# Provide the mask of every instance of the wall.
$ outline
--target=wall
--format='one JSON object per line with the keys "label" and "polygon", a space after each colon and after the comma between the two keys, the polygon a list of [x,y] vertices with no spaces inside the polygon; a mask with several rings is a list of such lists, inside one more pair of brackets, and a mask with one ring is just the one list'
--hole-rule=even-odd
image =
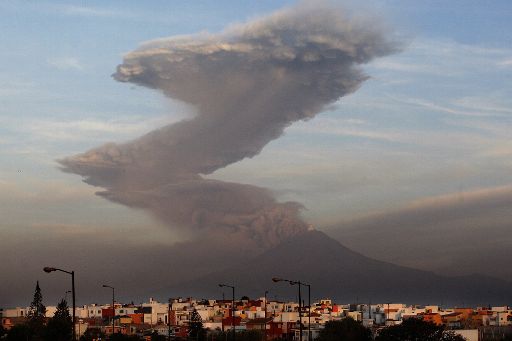
{"label": "wall", "polygon": [[460,335],[467,339],[465,340],[467,341],[479,341],[478,337],[479,335],[478,331],[477,329],[474,329],[470,330],[456,330],[454,331],[456,335]]}

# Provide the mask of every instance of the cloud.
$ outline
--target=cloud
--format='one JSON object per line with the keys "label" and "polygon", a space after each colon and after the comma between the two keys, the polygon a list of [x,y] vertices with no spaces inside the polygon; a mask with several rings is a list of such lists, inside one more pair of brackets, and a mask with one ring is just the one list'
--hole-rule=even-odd
{"label": "cloud", "polygon": [[369,127],[365,126],[364,120],[348,119],[319,118],[308,122],[302,122],[290,128],[286,131],[294,133],[323,134],[341,136],[348,136],[373,140],[392,141],[399,141],[401,136],[395,133],[380,131],[377,129],[373,130]]}
{"label": "cloud", "polygon": [[489,208],[504,204],[508,206],[512,203],[512,186],[503,186],[496,188],[488,188],[480,189],[468,192],[452,193],[425,199],[418,200],[413,202],[400,212],[413,211],[420,211],[428,213],[432,210],[438,211],[441,209],[446,210],[448,214],[455,215],[462,213],[456,210],[447,210],[455,205],[458,205],[474,212],[479,208]]}
{"label": "cloud", "polygon": [[475,110],[481,112],[493,113],[496,115],[512,115],[512,103],[505,103],[499,98],[495,98],[491,95],[489,96],[469,96],[458,98],[453,101],[453,104],[462,108],[469,110]]}
{"label": "cloud", "polygon": [[12,97],[14,96],[25,95],[33,93],[36,84],[34,82],[24,81],[15,81],[6,79],[2,79],[2,86],[0,86],[0,96],[6,98]]}
{"label": "cloud", "polygon": [[78,236],[91,237],[97,234],[97,230],[93,229],[89,226],[84,226],[77,224],[67,223],[59,223],[55,224],[45,223],[34,223],[30,225],[33,233],[37,233],[37,230],[41,230],[44,233],[56,234],[61,235],[71,235]]}
{"label": "cloud", "polygon": [[465,62],[470,62],[486,60],[489,58],[505,57],[510,55],[510,48],[494,48],[486,46],[460,43],[452,40],[442,39],[417,39],[409,46],[409,50],[415,50],[424,55],[436,56],[448,61],[454,61],[454,58],[461,55],[465,56],[469,54],[469,58],[465,59],[461,65],[462,66],[468,65]]}
{"label": "cloud", "polygon": [[2,194],[0,197],[0,202],[7,206],[8,204],[12,205],[16,203],[22,202],[27,205],[34,206],[43,204],[46,207],[57,204],[69,203],[73,201],[77,202],[83,199],[87,199],[93,194],[93,190],[87,187],[76,187],[70,186],[67,182],[59,180],[54,180],[38,181],[34,178],[24,175],[23,182],[19,183],[7,180],[0,182],[0,190]]}
{"label": "cloud", "polygon": [[132,13],[118,9],[114,10],[89,6],[63,5],[53,5],[53,9],[63,14],[70,15],[82,16],[91,17],[102,17],[111,18],[115,17],[124,18],[130,18],[134,16]]}
{"label": "cloud", "polygon": [[[512,185],[477,189],[470,191],[452,193],[416,200],[400,208],[372,214],[340,223],[327,231],[348,246],[369,256],[403,265],[441,272],[447,274],[463,274],[480,273],[512,280],[512,271],[506,270],[508,261],[503,250],[509,250],[512,239],[510,235],[510,222],[512,218]],[[496,265],[490,268],[488,264]]]}
{"label": "cloud", "polygon": [[121,119],[109,119],[105,120],[95,119],[71,120],[31,120],[25,122],[17,129],[30,132],[32,136],[47,140],[58,140],[77,141],[90,140],[94,138],[99,138],[103,139],[116,137],[121,138],[133,137],[139,134],[145,133],[157,127],[170,121],[168,117],[158,117],[143,120],[141,117],[125,117]]}
{"label": "cloud", "polygon": [[[160,126],[176,121],[178,119],[167,115],[145,118],[137,115],[120,117],[115,119],[102,119],[98,118],[76,119],[50,118],[45,119],[26,117],[0,117],[0,123],[8,136],[4,138],[4,143],[12,145],[10,149],[5,149],[2,153],[9,154],[30,152],[47,154],[51,144],[57,147],[62,147],[62,141],[68,142],[68,148],[71,143],[88,142],[92,140],[107,142],[114,139],[121,140],[128,140],[152,130]],[[20,135],[30,137],[20,140]],[[108,113],[102,113],[104,117]]]}
{"label": "cloud", "polygon": [[377,60],[370,65],[377,69],[383,70],[387,70],[395,72],[410,73],[417,73],[439,75],[446,75],[445,72],[434,65],[423,64],[419,63],[401,61],[385,60]]}
{"label": "cloud", "polygon": [[[443,131],[428,130],[423,128],[412,127],[408,129],[400,129],[392,127],[383,127],[377,122],[329,117],[319,117],[307,122],[301,122],[287,129],[287,132],[294,134],[305,134],[328,135],[347,137],[353,137],[370,141],[385,143],[394,143],[396,147],[397,145],[409,146],[413,145],[419,148],[438,148],[443,147],[447,149],[465,150],[478,151],[487,147],[493,146],[497,138],[500,144],[503,142],[503,137],[491,136],[485,130],[486,124],[482,124],[480,131],[476,133],[457,130]],[[461,126],[478,128],[478,124],[462,123],[457,120],[446,120],[446,122],[458,128],[463,127]],[[326,154],[325,158],[330,158]]]}
{"label": "cloud", "polygon": [[115,80],[157,89],[170,97],[193,105],[198,110],[195,117],[153,131],[133,141],[122,144],[111,143],[60,161],[65,171],[82,175],[89,184],[105,188],[99,195],[127,206],[147,209],[171,226],[197,231],[209,231],[244,235],[264,245],[270,246],[291,235],[304,231],[307,226],[299,214],[302,205],[292,202],[278,203],[269,190],[255,186],[206,179],[205,175],[246,158],[254,157],[271,141],[280,137],[284,129],[294,122],[311,118],[344,96],[357,90],[367,77],[358,66],[375,58],[399,51],[399,47],[390,34],[379,26],[378,22],[349,17],[339,8],[306,4],[283,10],[245,24],[233,25],[220,34],[204,34],[159,39],[145,43],[138,49],[127,54],[114,75]]}
{"label": "cloud", "polygon": [[81,62],[77,59],[73,57],[63,57],[59,58],[49,59],[47,62],[49,65],[59,70],[65,71],[68,70],[83,71],[84,67]]}
{"label": "cloud", "polygon": [[420,107],[431,110],[437,112],[447,113],[448,114],[461,116],[482,117],[498,116],[502,116],[507,115],[509,110],[495,110],[498,108],[481,107],[477,107],[469,106],[462,101],[454,101],[452,105],[440,103],[436,103],[424,99],[408,97],[409,98],[394,97],[394,99],[403,103]]}
{"label": "cloud", "polygon": [[512,66],[512,59],[508,59],[498,62],[498,66],[503,66],[507,67]]}
{"label": "cloud", "polygon": [[21,10],[19,9],[41,12],[48,14],[55,14],[67,16],[99,18],[109,18],[132,19],[138,17],[134,13],[124,9],[101,7],[86,5],[82,6],[78,5],[38,1],[40,2],[29,2],[21,4],[16,4],[13,2],[2,2],[0,5],[3,9],[12,10]]}
{"label": "cloud", "polygon": [[[508,48],[491,48],[484,46],[465,44],[448,40],[435,40],[417,36],[407,47],[404,53],[398,55],[376,60],[369,64],[368,68],[372,73],[373,79],[395,85],[406,84],[412,82],[416,84],[416,89],[430,88],[437,86],[453,93],[452,85],[456,89],[462,87],[471,89],[478,88],[483,84],[482,79],[491,79],[498,80],[495,84],[501,83],[498,79],[509,61],[512,49]],[[479,96],[486,92],[494,86],[488,83],[485,88],[480,89]],[[444,98],[447,93],[443,93],[435,99]],[[430,90],[435,94],[435,90]]]}

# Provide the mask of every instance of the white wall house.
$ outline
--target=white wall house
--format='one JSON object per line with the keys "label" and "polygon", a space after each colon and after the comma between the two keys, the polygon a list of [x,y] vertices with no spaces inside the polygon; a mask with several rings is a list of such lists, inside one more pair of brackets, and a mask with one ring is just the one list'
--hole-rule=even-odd
{"label": "white wall house", "polygon": [[151,325],[164,324],[168,324],[168,310],[169,306],[168,303],[161,303],[157,301],[150,297],[149,303],[143,303],[141,307],[147,307],[151,308],[151,313],[144,314],[144,322]]}
{"label": "white wall house", "polygon": [[30,308],[24,307],[15,307],[17,308],[12,308],[4,309],[2,315],[2,317],[8,317],[6,318],[17,317],[26,317],[28,313],[29,309]]}
{"label": "white wall house", "polygon": [[102,309],[104,308],[108,308],[111,306],[109,305],[104,305],[90,304],[92,305],[88,305],[84,306],[84,310],[85,308],[87,312],[87,316],[85,317],[92,318],[102,318]]}

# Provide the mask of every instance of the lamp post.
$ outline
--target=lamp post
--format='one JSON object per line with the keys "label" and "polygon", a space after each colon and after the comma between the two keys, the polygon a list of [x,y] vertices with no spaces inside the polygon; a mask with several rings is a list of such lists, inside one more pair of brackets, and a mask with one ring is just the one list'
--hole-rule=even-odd
{"label": "lamp post", "polygon": [[235,341],[236,337],[235,326],[235,315],[234,317],[235,309],[235,287],[233,286],[228,285],[224,284],[218,284],[220,288],[221,287],[227,287],[232,289],[232,305],[231,309],[232,313],[231,312],[232,330],[232,341]]}
{"label": "lamp post", "polygon": [[112,336],[114,333],[115,327],[114,323],[115,311],[115,288],[111,286],[103,284],[102,287],[107,288],[113,289],[112,290]]}
{"label": "lamp post", "polygon": [[274,277],[273,279],[272,277],[272,281],[276,283],[279,282],[287,282],[291,285],[298,285],[298,289],[299,309],[299,340],[302,341],[302,330],[303,332],[302,323],[302,306],[301,289],[301,285],[305,285],[305,284],[298,281],[291,280],[279,278]]}
{"label": "lamp post", "polygon": [[72,323],[73,321],[72,336],[73,340],[76,340],[75,323],[75,309],[76,311],[75,304],[75,286],[74,275],[74,271],[68,271],[57,268],[51,267],[44,267],[43,270],[44,272],[49,273],[54,271],[58,271],[66,273],[70,275],[71,275],[72,285]]}
{"label": "lamp post", "polygon": [[300,283],[303,285],[308,287],[308,341],[311,341],[311,301],[311,285],[309,284]]}

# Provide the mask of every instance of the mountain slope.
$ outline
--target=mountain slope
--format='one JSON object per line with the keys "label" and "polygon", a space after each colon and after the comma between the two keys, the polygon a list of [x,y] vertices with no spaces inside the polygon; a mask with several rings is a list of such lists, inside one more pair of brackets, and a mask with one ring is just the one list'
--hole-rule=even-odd
{"label": "mountain slope", "polygon": [[[271,277],[281,277],[294,280],[298,279],[311,285],[313,298],[328,297],[340,302],[396,302],[434,304],[474,305],[507,304],[512,302],[512,293],[508,282],[478,275],[459,277],[445,277],[429,272],[412,269],[368,258],[345,247],[335,240],[318,231],[310,231],[286,241],[274,248],[251,260],[225,270],[213,273],[192,281],[186,281],[167,289],[166,293],[200,296],[218,297],[221,292],[218,287],[218,283],[234,284],[237,288],[237,296],[247,295],[252,297],[259,296],[266,290],[271,290],[271,296],[294,297],[296,290],[285,283],[272,283]],[[307,294],[307,289],[302,291]]]}
{"label": "mountain slope", "polygon": [[512,282],[512,270],[510,259],[510,250],[512,246],[512,186],[504,186],[427,198],[401,207],[348,220],[323,228],[324,232],[348,247],[370,257],[383,260],[405,266],[431,271],[445,275],[465,275],[473,273],[480,273]]}

